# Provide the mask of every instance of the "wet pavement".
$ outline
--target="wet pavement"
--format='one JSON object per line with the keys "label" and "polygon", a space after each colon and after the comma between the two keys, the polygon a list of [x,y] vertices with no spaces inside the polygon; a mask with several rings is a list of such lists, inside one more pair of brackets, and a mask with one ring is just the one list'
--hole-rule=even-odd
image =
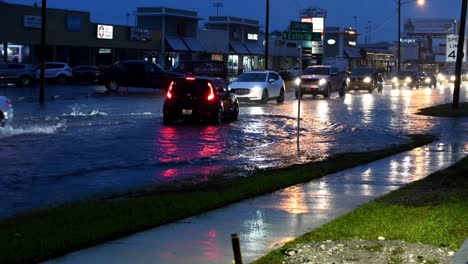
{"label": "wet pavement", "polygon": [[[443,87],[433,89],[425,88],[417,90],[392,90],[387,86],[382,93],[353,92],[340,99],[336,93],[329,99],[305,97],[301,104],[301,122],[300,145],[296,145],[297,103],[292,92],[288,92],[285,103],[280,105],[270,101],[267,105],[241,104],[239,121],[214,126],[191,124],[162,125],[162,103],[165,95],[160,90],[129,88],[128,93],[106,94],[103,87],[82,85],[48,86],[45,106],[41,108],[37,102],[38,87],[0,87],[0,93],[9,96],[13,103],[15,115],[12,125],[0,129],[0,166],[2,170],[0,177],[0,219],[33,208],[52,206],[69,201],[91,198],[102,194],[184,180],[199,182],[207,181],[215,174],[221,174],[231,177],[248,174],[258,169],[274,168],[324,159],[336,153],[376,149],[407,142],[406,135],[410,133],[431,133],[440,134],[444,140],[462,120],[413,115],[420,108],[451,101],[453,87]],[[460,96],[462,101],[468,97],[465,87]]]}
{"label": "wet pavement", "polygon": [[[303,184],[298,185],[196,216],[187,218],[177,222],[67,255],[61,258],[45,262],[70,264],[79,263],[169,263],[173,264],[202,263],[231,263],[233,259],[233,252],[230,238],[232,233],[239,233],[243,263],[248,263],[266,254],[270,251],[299,236],[328,222],[333,219],[354,209],[358,206],[413,181],[419,180],[436,171],[447,167],[460,159],[468,153],[468,139],[466,134],[454,137],[450,140],[444,140],[368,164],[343,171]],[[459,127],[458,132],[467,131],[467,121]]]}

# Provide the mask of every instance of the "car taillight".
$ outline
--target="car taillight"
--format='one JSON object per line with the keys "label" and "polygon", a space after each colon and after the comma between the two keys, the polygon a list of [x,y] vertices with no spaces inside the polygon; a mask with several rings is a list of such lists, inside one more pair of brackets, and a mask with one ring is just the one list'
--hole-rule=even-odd
{"label": "car taillight", "polygon": [[208,85],[209,89],[210,87],[210,92],[207,98],[208,101],[212,101],[215,97],[214,91],[212,86],[209,82]]}
{"label": "car taillight", "polygon": [[186,77],[186,80],[194,81],[196,78],[194,77]]}
{"label": "car taillight", "polygon": [[167,98],[170,99],[172,99],[172,90],[174,83],[174,81],[172,81],[169,86],[167,94]]}

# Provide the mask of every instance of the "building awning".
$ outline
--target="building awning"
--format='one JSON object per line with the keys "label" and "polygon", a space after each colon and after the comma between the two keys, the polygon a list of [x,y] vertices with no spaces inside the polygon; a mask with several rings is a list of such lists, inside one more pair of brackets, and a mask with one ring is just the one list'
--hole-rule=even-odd
{"label": "building awning", "polygon": [[188,47],[186,46],[181,38],[173,36],[166,36],[166,40],[171,47],[174,51],[189,51]]}
{"label": "building awning", "polygon": [[244,43],[238,42],[230,42],[230,44],[231,48],[236,52],[234,53],[241,54],[249,54],[249,52],[243,44]]}
{"label": "building awning", "polygon": [[250,42],[246,42],[245,45],[250,54],[255,55],[263,55],[264,53],[264,48],[257,43],[255,42],[256,43]]}
{"label": "building awning", "polygon": [[367,54],[384,55],[389,56],[393,56],[393,52],[387,49],[375,48],[369,48],[365,47],[367,48],[363,48],[364,50]]}
{"label": "building awning", "polygon": [[185,37],[187,38],[183,38],[183,40],[190,50],[190,51],[195,52],[204,52],[205,50],[200,42],[195,38],[189,37]]}
{"label": "building awning", "polygon": [[360,48],[344,48],[344,50],[348,58],[355,59],[361,59],[362,57]]}

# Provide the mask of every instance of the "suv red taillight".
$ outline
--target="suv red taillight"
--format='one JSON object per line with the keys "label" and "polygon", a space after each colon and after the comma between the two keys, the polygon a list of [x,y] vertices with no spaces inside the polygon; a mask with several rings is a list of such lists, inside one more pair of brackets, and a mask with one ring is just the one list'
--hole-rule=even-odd
{"label": "suv red taillight", "polygon": [[170,99],[172,99],[172,90],[174,83],[174,81],[172,81],[169,86],[167,94],[167,98]]}
{"label": "suv red taillight", "polygon": [[210,92],[207,98],[208,101],[211,101],[215,99],[215,95],[213,87],[210,82],[209,84],[208,82],[208,87],[210,88]]}

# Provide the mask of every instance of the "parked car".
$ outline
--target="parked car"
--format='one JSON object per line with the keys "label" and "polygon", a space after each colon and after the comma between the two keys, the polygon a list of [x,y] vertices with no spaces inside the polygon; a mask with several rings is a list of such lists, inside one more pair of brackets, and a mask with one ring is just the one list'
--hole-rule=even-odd
{"label": "parked car", "polygon": [[437,82],[438,82],[437,78],[434,73],[430,72],[421,72],[419,76],[420,87],[421,86],[426,86],[432,88],[437,87]]}
{"label": "parked car", "polygon": [[9,82],[17,84],[19,86],[28,86],[32,84],[36,79],[36,69],[32,65],[19,63],[7,63],[5,64],[0,64],[0,82],[10,83]]}
{"label": "parked car", "polygon": [[298,89],[296,91],[296,99],[303,96],[305,94],[310,94],[314,96],[321,94],[326,98],[330,97],[332,92],[339,92],[339,96],[344,96],[347,91],[347,75],[344,71],[340,73],[336,67],[328,65],[315,65],[313,66],[308,66],[303,72]]}
{"label": "parked car", "polygon": [[79,82],[96,82],[99,77],[101,73],[101,71],[98,67],[91,65],[81,65],[83,66],[78,66],[72,69],[73,76],[73,80]]}
{"label": "parked car", "polygon": [[407,87],[412,88],[419,88],[420,84],[418,76],[416,72],[411,70],[401,70],[396,73],[396,74],[392,79],[392,89],[399,88],[403,88]]}
{"label": "parked car", "polygon": [[[46,62],[45,65],[45,70],[44,75],[45,79],[50,80],[54,80],[59,83],[62,84],[66,83],[71,80],[73,79],[73,75],[71,67],[66,63],[60,62]],[[36,66],[37,72],[37,76],[40,76],[41,65],[40,64]]]}
{"label": "parked car", "polygon": [[165,125],[182,119],[201,120],[214,124],[218,123],[220,119],[224,121],[237,120],[239,113],[239,105],[236,96],[228,91],[224,80],[220,78],[206,77],[179,77],[172,81],[168,89],[165,101],[163,107],[163,121]]}
{"label": "parked car", "polygon": [[9,123],[12,120],[13,116],[13,110],[11,102],[8,98],[4,96],[0,96],[0,127],[2,127]]}
{"label": "parked car", "polygon": [[223,61],[215,60],[181,60],[176,63],[169,71],[194,76],[203,76],[216,77],[224,79],[227,79],[227,69]]}
{"label": "parked car", "polygon": [[376,88],[380,93],[383,89],[383,83],[384,81],[382,76],[377,71],[375,67],[358,67],[352,69],[350,74],[348,78],[348,90],[366,90],[372,93]]}
{"label": "parked car", "polygon": [[103,69],[98,79],[98,84],[106,86],[107,90],[115,93],[121,86],[140,87],[157,88],[167,90],[172,80],[178,77],[185,76],[180,73],[166,71],[159,65],[143,60],[126,60],[124,61],[119,61],[114,64],[113,65]]}
{"label": "parked car", "polygon": [[284,81],[276,71],[252,71],[250,72],[245,72],[238,76],[238,78],[232,83],[229,86],[230,91],[234,93],[240,101],[254,101],[266,104],[268,100],[276,99],[277,103],[283,103],[284,101],[286,87]]}

